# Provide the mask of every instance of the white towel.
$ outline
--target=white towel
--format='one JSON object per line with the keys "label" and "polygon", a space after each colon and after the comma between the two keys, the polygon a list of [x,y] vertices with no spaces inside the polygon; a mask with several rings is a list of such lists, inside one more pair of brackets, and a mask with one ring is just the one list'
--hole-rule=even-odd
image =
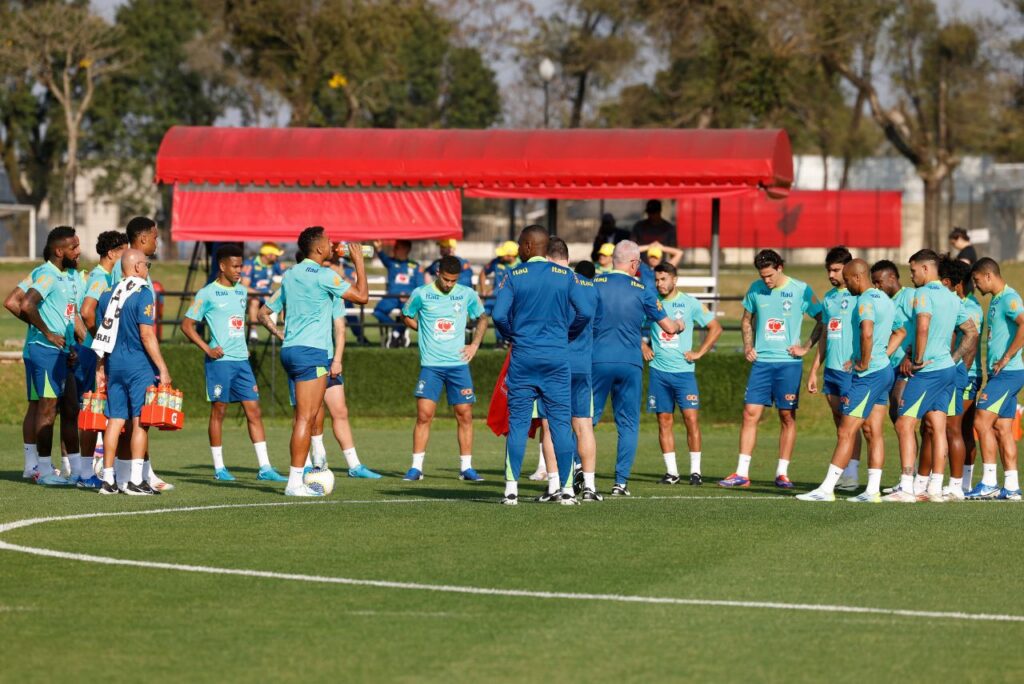
{"label": "white towel", "polygon": [[129,277],[121,280],[117,285],[105,310],[102,322],[98,327],[91,346],[92,350],[101,358],[113,351],[119,329],[121,311],[128,298],[142,290],[147,284],[147,280],[137,277]]}

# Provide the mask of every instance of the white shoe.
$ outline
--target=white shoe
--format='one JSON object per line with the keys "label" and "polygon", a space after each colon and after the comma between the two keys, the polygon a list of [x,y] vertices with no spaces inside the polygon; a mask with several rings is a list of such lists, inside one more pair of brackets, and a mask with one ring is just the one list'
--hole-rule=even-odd
{"label": "white shoe", "polygon": [[172,484],[164,481],[151,470],[148,482],[153,489],[160,492],[165,492],[172,491],[176,487]]}
{"label": "white shoe", "polygon": [[545,471],[538,470],[529,476],[529,480],[534,481],[542,481],[547,479],[548,475]]}
{"label": "white shoe", "polygon": [[911,503],[916,503],[918,500],[915,495],[905,492],[899,489],[896,489],[882,498],[882,502]]}
{"label": "white shoe", "polygon": [[947,500],[943,492],[941,491],[933,493],[931,492],[927,492],[922,495],[923,499],[919,497],[919,500],[934,503],[943,503],[947,501]]}
{"label": "white shoe", "polygon": [[285,496],[310,497],[322,497],[325,495],[322,488],[314,489],[305,484],[303,484],[293,488],[286,488],[284,492]]}
{"label": "white shoe", "polygon": [[802,501],[823,502],[834,502],[836,499],[834,493],[824,491],[819,488],[807,493],[798,495],[795,498]]}
{"label": "white shoe", "polygon": [[882,494],[888,495],[900,490],[900,484],[898,483],[891,487],[887,487],[882,489]]}
{"label": "white shoe", "polygon": [[38,479],[40,475],[37,468],[33,467],[34,468],[24,470],[22,476],[23,479],[29,479],[34,481]]}
{"label": "white shoe", "polygon": [[943,497],[948,502],[961,502],[965,500],[965,496],[963,490],[959,488],[954,489],[946,486],[943,490]]}
{"label": "white shoe", "polygon": [[880,503],[882,500],[881,496],[878,492],[870,493],[865,492],[861,494],[847,499],[848,502],[859,503]]}
{"label": "white shoe", "polygon": [[851,492],[856,491],[859,487],[859,477],[850,477],[840,476],[835,488],[841,491]]}

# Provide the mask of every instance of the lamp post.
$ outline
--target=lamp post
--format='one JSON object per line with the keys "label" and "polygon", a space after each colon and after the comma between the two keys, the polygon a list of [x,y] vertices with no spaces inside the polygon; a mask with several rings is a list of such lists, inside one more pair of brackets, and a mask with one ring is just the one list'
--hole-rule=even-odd
{"label": "lamp post", "polygon": [[[543,109],[543,125],[546,130],[549,126],[549,91],[550,83],[553,79],[555,75],[555,65],[549,58],[545,57],[541,61],[538,66],[539,75],[543,83],[544,102]],[[551,199],[547,199],[547,225],[549,234],[553,235],[557,234],[557,200]]]}

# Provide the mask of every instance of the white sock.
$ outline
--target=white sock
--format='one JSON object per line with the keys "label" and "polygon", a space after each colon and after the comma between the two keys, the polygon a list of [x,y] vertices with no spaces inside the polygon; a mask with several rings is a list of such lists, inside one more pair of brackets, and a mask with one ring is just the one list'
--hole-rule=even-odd
{"label": "white sock", "polygon": [[67,455],[70,465],[70,469],[69,476],[77,478],[86,479],[82,474],[82,459],[80,453],[75,453]]}
{"label": "white sock", "polygon": [[356,448],[353,447],[348,449],[343,450],[343,454],[349,469],[357,468],[361,463],[358,457]]}
{"label": "white sock", "polygon": [[903,492],[910,494],[915,494],[914,487],[914,475],[901,474],[900,489]]}
{"label": "white sock", "polygon": [[548,473],[547,480],[547,490],[550,495],[557,492],[560,486],[558,473],[557,472],[553,473]]}
{"label": "white sock", "polygon": [[819,488],[821,490],[828,493],[834,493],[835,486],[844,471],[843,469],[837,466],[830,464],[827,470],[826,476]]}
{"label": "white sock", "polygon": [[942,490],[942,486],[944,478],[943,474],[937,473],[932,473],[929,478],[927,489],[927,493],[934,496],[936,495],[941,496]]}
{"label": "white sock", "polygon": [[851,460],[843,471],[843,477],[848,479],[859,480],[859,460]]}
{"label": "white sock", "polygon": [[62,472],[65,477],[70,477],[72,473],[72,468],[69,456],[62,456]]}
{"label": "white sock", "polygon": [[215,470],[219,470],[224,468],[223,453],[223,446],[210,446],[211,450],[213,462]]}
{"label": "white sock", "polygon": [[691,474],[701,474],[701,452],[689,452],[690,460],[690,470]]}
{"label": "white sock", "polygon": [[104,467],[103,472],[103,478],[104,482],[112,486],[116,484],[115,480],[114,471],[114,467]]}
{"label": "white sock", "polygon": [[303,484],[303,468],[299,467],[289,466],[289,475],[288,482],[286,486],[287,489],[293,489],[301,487]]}
{"label": "white sock", "polygon": [[24,467],[26,471],[30,471],[38,466],[38,454],[36,444],[23,444],[24,456]]}
{"label": "white sock", "polygon": [[116,482],[119,488],[123,490],[130,480],[131,472],[131,462],[119,458],[115,460],[114,469]]}
{"label": "white sock", "polygon": [[570,482],[569,486],[561,488],[561,493],[568,496],[575,497],[575,495],[572,484]]}
{"label": "white sock", "polygon": [[144,461],[141,459],[132,459],[130,462],[130,480],[132,484],[139,485],[143,482],[143,465]]}
{"label": "white sock", "polygon": [[[983,473],[982,484],[992,487],[997,486],[997,468],[996,464],[988,464],[986,462],[983,466]],[[42,463],[42,458],[40,458],[40,462]],[[42,472],[42,465],[40,469]]]}
{"label": "white sock", "polygon": [[460,472],[463,472],[472,468],[472,455],[460,455]]}
{"label": "white sock", "polygon": [[1004,472],[1004,488],[1009,491],[1015,491],[1020,489],[1018,479],[1018,470],[1009,470]]}
{"label": "white sock", "polygon": [[151,484],[154,477],[157,477],[155,473],[152,468],[150,460],[144,460],[142,468],[142,477],[144,481]]}
{"label": "white sock", "polygon": [[584,487],[591,490],[596,491],[596,486],[595,479],[596,481],[595,473],[591,472],[583,472],[584,482]]}
{"label": "white sock", "polygon": [[41,455],[37,457],[37,467],[40,474],[44,476],[53,472],[53,468],[50,456],[43,456]]}
{"label": "white sock", "polygon": [[788,476],[788,469],[790,461],[786,460],[780,458],[777,466],[776,477],[784,476]]}
{"label": "white sock", "polygon": [[422,471],[425,457],[425,451],[420,453],[412,453],[412,468]]}
{"label": "white sock", "polygon": [[965,491],[969,491],[972,487],[972,483],[974,466],[972,465],[965,465],[963,468],[963,487]]}
{"label": "white sock", "polygon": [[308,452],[306,458],[304,465],[305,468],[311,467],[312,463],[309,455]]}
{"label": "white sock", "polygon": [[514,495],[518,496],[518,485],[517,481],[511,480],[507,480],[505,484],[505,496]]}
{"label": "white sock", "polygon": [[327,453],[324,444],[324,438],[323,434],[311,436],[310,454],[314,466],[321,467],[326,463],[326,459]]}
{"label": "white sock", "polygon": [[949,486],[950,490],[954,490],[963,493],[962,484],[962,478],[954,478],[950,477]]}
{"label": "white sock", "polygon": [[880,490],[882,475],[882,469],[875,469],[869,468],[867,472],[868,474],[867,488],[865,493],[870,494],[879,494]]}
{"label": "white sock", "polygon": [[749,478],[749,467],[752,459],[751,455],[740,454],[738,458],[736,473],[739,476]]}
{"label": "white sock", "polygon": [[269,468],[270,466],[266,441],[263,442],[253,443],[254,450],[258,461],[258,465],[260,469]]}
{"label": "white sock", "polygon": [[929,476],[925,475],[916,475],[913,484],[913,494],[917,495],[925,492],[929,483]]}
{"label": "white sock", "polygon": [[674,476],[679,476],[675,452],[668,452],[663,454],[663,458],[667,474]]}
{"label": "white sock", "polygon": [[538,446],[539,453],[538,456],[538,461],[537,472],[546,472],[546,462],[544,457],[543,446],[543,441]]}

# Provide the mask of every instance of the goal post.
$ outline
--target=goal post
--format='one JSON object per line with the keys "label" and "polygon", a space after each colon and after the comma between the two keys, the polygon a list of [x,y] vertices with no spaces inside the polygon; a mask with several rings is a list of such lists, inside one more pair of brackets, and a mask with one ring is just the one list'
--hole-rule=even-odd
{"label": "goal post", "polygon": [[37,212],[35,207],[31,205],[0,203],[0,257],[7,258],[23,258],[34,259],[39,257],[37,241]]}

